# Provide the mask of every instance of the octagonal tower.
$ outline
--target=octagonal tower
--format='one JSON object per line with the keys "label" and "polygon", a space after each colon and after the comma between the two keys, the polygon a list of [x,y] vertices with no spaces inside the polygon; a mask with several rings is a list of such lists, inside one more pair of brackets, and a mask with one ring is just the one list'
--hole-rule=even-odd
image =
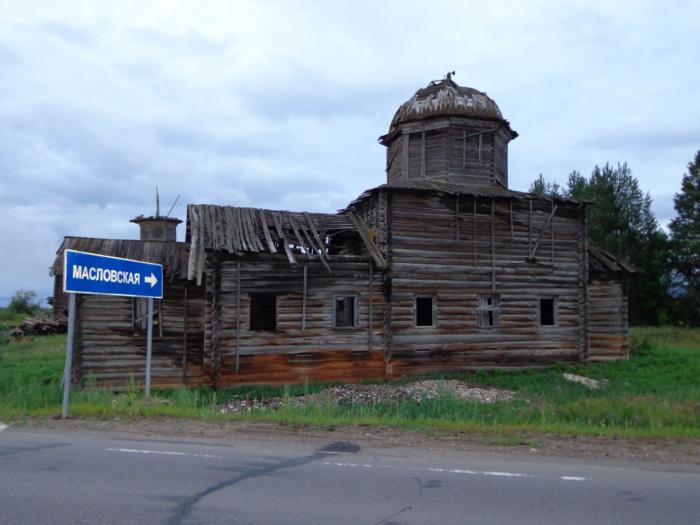
{"label": "octagonal tower", "polygon": [[396,111],[387,134],[380,137],[378,142],[387,147],[387,183],[409,182],[413,180],[435,180],[476,186],[493,185],[508,188],[508,143],[518,135],[504,118],[495,102],[483,92],[467,87],[460,86],[451,79],[454,72],[447,74],[444,79],[432,82],[418,91]]}

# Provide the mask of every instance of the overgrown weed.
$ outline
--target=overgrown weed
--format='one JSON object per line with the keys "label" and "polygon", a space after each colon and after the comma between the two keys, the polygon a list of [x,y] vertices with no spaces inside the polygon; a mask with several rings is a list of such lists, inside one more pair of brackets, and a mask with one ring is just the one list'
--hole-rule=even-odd
{"label": "overgrown weed", "polygon": [[[207,387],[155,390],[149,403],[144,401],[142,391],[132,377],[122,392],[116,393],[98,389],[93,378],[88,377],[82,389],[72,394],[71,413],[79,417],[110,418],[169,417],[221,420],[271,421],[292,426],[313,426],[328,428],[344,425],[394,426],[424,431],[466,432],[473,430],[501,432],[547,432],[630,437],[700,437],[700,329],[635,328],[631,332],[632,351],[629,361],[555,366],[545,370],[496,371],[436,375],[432,377],[458,378],[475,385],[507,389],[516,392],[515,400],[490,404],[460,400],[447,390],[440,390],[436,398],[423,400],[397,399],[369,404],[346,402],[335,404],[328,395],[318,403],[297,404],[292,402],[297,396],[326,391],[331,384],[303,384],[275,386],[238,386],[216,391]],[[62,368],[64,358],[65,336],[48,336],[0,345],[0,418],[18,420],[28,417],[52,416],[60,413]],[[282,407],[277,410],[255,410],[234,414],[223,414],[217,408],[219,404],[234,399],[267,399],[273,397],[283,398]],[[562,372],[570,372],[608,381],[601,389],[593,390],[564,380]],[[393,383],[402,384],[415,379],[403,378]]]}

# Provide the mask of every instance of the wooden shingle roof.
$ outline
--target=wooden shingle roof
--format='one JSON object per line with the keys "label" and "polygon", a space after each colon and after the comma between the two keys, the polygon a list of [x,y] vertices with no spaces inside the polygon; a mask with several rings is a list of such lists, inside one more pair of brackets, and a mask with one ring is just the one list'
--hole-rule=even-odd
{"label": "wooden shingle roof", "polygon": [[305,252],[319,257],[330,272],[327,238],[339,232],[355,232],[362,238],[369,253],[380,268],[386,264],[380,252],[368,235],[367,227],[362,220],[350,212],[343,214],[332,214],[288,211],[214,205],[188,205],[186,242],[190,243],[190,255],[188,263],[188,278],[200,281],[204,271],[206,252],[217,251],[239,255],[246,253],[285,253],[291,265],[297,262],[290,246],[297,246]]}
{"label": "wooden shingle roof", "polygon": [[577,204],[587,204],[592,202],[560,196],[545,196],[508,189],[497,185],[480,186],[468,184],[426,179],[412,179],[407,181],[397,181],[390,183],[382,184],[366,190],[350,203],[342,212],[351,209],[365,199],[376,192],[385,189],[392,191],[427,192],[443,193],[453,195],[463,195],[479,197],[486,197],[514,199],[534,199],[553,200],[557,202],[565,202]]}
{"label": "wooden shingle roof", "polygon": [[588,248],[589,262],[589,273],[605,273],[628,274],[633,274],[637,273],[637,269],[632,265],[604,250],[589,244]]}
{"label": "wooden shingle roof", "polygon": [[188,256],[186,244],[182,242],[166,241],[150,241],[78,237],[66,236],[57,251],[56,256],[50,270],[52,276],[63,274],[63,252],[67,249],[136,260],[154,263],[163,265],[165,275],[171,278],[186,278]]}

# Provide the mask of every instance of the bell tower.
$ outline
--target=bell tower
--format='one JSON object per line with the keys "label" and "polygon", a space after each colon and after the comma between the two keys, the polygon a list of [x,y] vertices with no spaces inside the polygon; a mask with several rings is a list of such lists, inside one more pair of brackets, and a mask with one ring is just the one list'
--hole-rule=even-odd
{"label": "bell tower", "polygon": [[450,72],[441,80],[432,81],[424,88],[420,89],[396,111],[387,134],[380,137],[378,142],[387,147],[387,183],[392,184],[409,184],[413,181],[430,180],[477,186],[491,186],[508,187],[508,143],[519,135],[503,117],[496,103],[485,93],[472,88],[460,86],[452,79],[454,72]]}

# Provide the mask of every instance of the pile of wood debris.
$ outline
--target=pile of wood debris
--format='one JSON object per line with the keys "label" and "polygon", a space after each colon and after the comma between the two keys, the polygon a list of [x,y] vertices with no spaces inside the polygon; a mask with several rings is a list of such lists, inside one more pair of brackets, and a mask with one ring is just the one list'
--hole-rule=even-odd
{"label": "pile of wood debris", "polygon": [[29,335],[45,335],[66,333],[67,329],[67,318],[64,316],[58,316],[52,315],[40,318],[29,318],[25,319],[15,326],[10,331],[10,336],[16,339],[20,339]]}
{"label": "pile of wood debris", "polygon": [[[292,406],[306,406],[315,404],[350,405],[362,404],[370,406],[378,403],[410,400],[420,403],[446,395],[462,400],[489,403],[508,401],[514,398],[514,392],[492,388],[474,387],[465,382],[457,380],[425,380],[417,382],[397,385],[381,384],[348,384],[329,387],[318,392],[289,398],[288,403]],[[285,401],[280,397],[264,399],[254,399],[238,396],[216,407],[220,413],[237,413],[258,410],[276,410],[284,405]]]}

